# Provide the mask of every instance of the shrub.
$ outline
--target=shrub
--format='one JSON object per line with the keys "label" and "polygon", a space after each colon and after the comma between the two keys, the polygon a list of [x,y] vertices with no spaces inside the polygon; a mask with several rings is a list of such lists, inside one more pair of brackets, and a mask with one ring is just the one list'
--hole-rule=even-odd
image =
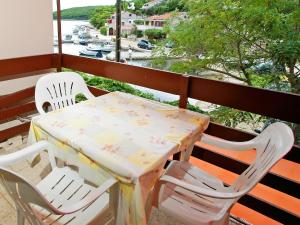
{"label": "shrub", "polygon": [[144,20],[134,20],[134,23],[137,25],[143,25],[144,24]]}
{"label": "shrub", "polygon": [[135,30],[131,33],[137,36],[137,38],[140,38],[144,36],[144,35],[143,31],[135,29]]}
{"label": "shrub", "polygon": [[101,34],[106,36],[107,34],[107,28],[106,27],[102,27],[101,26],[100,31]]}
{"label": "shrub", "polygon": [[166,33],[162,30],[156,29],[148,29],[150,30],[146,30],[145,33],[145,34],[148,38],[148,39],[152,40],[150,39],[161,39],[166,37]]}
{"label": "shrub", "polygon": [[[76,72],[78,73],[82,76],[85,81],[87,85],[97,87],[97,88],[111,92],[118,91],[127,93],[131,94],[148,99],[157,101],[161,101],[157,98],[151,93],[144,92],[137,89],[126,83],[102,77],[88,75],[82,72]],[[197,106],[191,105],[193,104],[188,103],[187,105],[187,109],[197,112],[206,114],[208,113],[202,110]],[[175,106],[179,106],[179,102],[178,100],[176,101],[163,101],[163,103]],[[76,102],[79,102],[87,99],[81,94],[80,94],[76,96]],[[73,70],[63,68],[63,71],[71,71]]]}

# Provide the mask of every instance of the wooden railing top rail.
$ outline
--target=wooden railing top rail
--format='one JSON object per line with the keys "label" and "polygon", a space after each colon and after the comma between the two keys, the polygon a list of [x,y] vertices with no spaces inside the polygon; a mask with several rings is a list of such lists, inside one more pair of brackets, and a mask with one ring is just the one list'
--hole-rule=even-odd
{"label": "wooden railing top rail", "polygon": [[271,90],[252,87],[227,82],[223,82],[212,80],[195,77],[191,77],[190,80],[189,93],[189,97],[225,106],[266,116],[300,124],[300,95],[289,93],[275,91]]}
{"label": "wooden railing top rail", "polygon": [[25,57],[10,59],[0,60],[0,81],[9,80],[18,78],[26,76],[30,76],[33,75],[29,73],[39,71],[50,69],[52,68],[56,68],[58,64],[58,55],[56,54],[49,54],[47,55],[42,55]]}
{"label": "wooden railing top rail", "polygon": [[83,72],[112,79],[145,87],[170,93],[180,95],[180,82],[182,75],[180,74],[174,74],[169,72],[156,70],[135,66],[130,66],[125,64],[94,59],[89,58],[63,54],[62,61],[62,67],[63,67]]}
{"label": "wooden railing top rail", "polygon": [[184,108],[186,102],[188,97],[197,99],[208,102],[254,113],[296,123],[300,123],[300,95],[257,88],[236,84],[225,82],[212,80],[191,76],[186,76],[179,74],[134,66],[118,63],[82,57],[63,54],[62,59],[62,66],[67,68],[84,72],[112,79],[146,87],[174,94],[180,95],[180,106]]}

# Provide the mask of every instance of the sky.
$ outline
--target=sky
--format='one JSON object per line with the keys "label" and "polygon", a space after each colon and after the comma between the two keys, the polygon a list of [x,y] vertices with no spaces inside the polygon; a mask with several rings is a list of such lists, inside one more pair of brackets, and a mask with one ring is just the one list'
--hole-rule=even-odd
{"label": "sky", "polygon": [[[61,8],[63,9],[75,7],[87,6],[104,5],[111,5],[115,4],[116,0],[61,0]],[[56,0],[53,0],[53,11],[56,11]]]}

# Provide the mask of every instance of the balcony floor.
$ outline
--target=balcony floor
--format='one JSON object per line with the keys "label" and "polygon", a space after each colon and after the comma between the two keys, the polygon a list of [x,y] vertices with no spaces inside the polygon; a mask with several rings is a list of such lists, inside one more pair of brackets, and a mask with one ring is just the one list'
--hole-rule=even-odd
{"label": "balcony floor", "polygon": [[[44,154],[40,163],[33,168],[30,167],[29,162],[26,161],[21,163],[18,163],[12,166],[8,168],[16,172],[29,180],[32,184],[36,184],[40,181],[40,177],[43,173],[48,164],[48,160],[46,154]],[[0,184],[0,225],[14,225],[17,223],[16,218],[16,214],[14,204],[13,202]],[[27,137],[23,138],[20,136],[16,137],[11,139],[4,143],[0,143],[0,156],[6,154],[19,150],[24,147],[27,141]],[[157,209],[153,209],[151,215],[149,225],[184,225],[163,214],[164,213],[158,213]],[[230,225],[238,225],[249,224],[247,223],[241,223],[235,220],[236,219],[231,219]]]}

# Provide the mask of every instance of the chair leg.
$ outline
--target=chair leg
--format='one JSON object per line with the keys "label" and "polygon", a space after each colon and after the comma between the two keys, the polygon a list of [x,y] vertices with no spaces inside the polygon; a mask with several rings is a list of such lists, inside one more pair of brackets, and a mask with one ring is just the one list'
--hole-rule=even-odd
{"label": "chair leg", "polygon": [[119,217],[119,198],[120,196],[119,183],[117,183],[113,185],[114,186],[110,188],[109,205],[109,207],[112,211],[113,212],[113,216],[115,223],[115,224],[119,224],[120,221],[118,221]]}
{"label": "chair leg", "polygon": [[228,225],[229,223],[229,219],[230,215],[228,211],[223,217],[223,218],[217,221],[215,221],[211,224],[214,225]]}
{"label": "chair leg", "polygon": [[17,207],[17,225],[24,225],[25,223],[25,218],[23,212],[19,209]]}

